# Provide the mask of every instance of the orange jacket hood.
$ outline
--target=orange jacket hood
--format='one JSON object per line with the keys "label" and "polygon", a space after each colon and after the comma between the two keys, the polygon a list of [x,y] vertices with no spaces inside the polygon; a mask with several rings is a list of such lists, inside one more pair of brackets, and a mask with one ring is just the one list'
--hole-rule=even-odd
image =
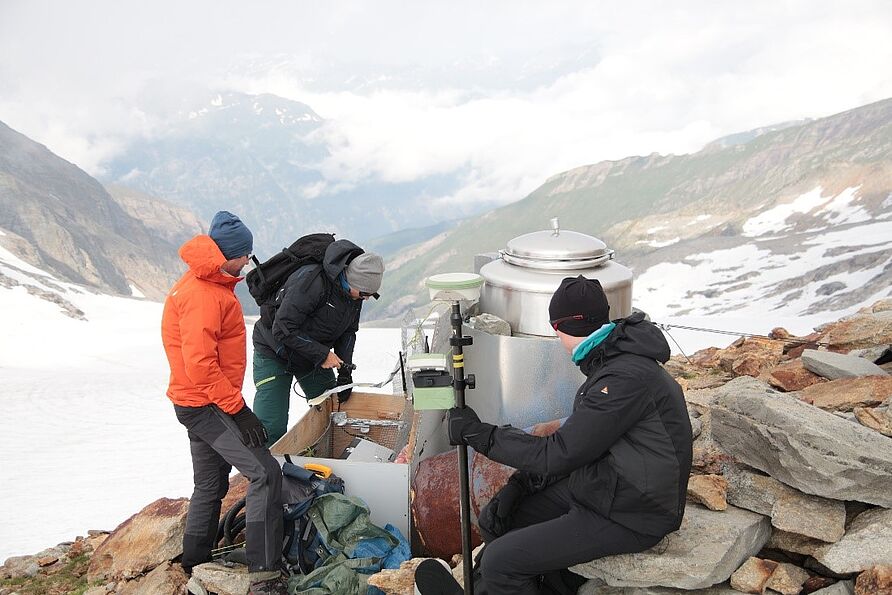
{"label": "orange jacket hood", "polygon": [[242,277],[235,277],[222,272],[221,268],[226,261],[224,256],[214,240],[209,235],[198,235],[182,245],[179,251],[180,258],[186,263],[190,270],[197,278],[234,287]]}

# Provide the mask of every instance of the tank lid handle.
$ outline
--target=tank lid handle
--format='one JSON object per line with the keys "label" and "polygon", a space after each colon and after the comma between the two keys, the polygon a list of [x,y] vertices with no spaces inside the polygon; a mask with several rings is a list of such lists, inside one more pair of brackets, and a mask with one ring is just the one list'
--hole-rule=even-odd
{"label": "tank lid handle", "polygon": [[561,235],[560,234],[559,218],[555,217],[550,220],[553,231],[552,235],[555,236]]}

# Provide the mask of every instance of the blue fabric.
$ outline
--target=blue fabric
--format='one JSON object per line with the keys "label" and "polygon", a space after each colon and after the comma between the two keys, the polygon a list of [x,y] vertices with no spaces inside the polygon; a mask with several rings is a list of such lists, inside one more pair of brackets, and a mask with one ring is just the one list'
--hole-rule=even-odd
{"label": "blue fabric", "polygon": [[[362,541],[354,550],[354,556],[361,556],[381,558],[380,564],[369,573],[374,573],[384,569],[399,569],[401,563],[411,558],[411,549],[409,543],[399,530],[391,524],[386,524],[384,529],[397,539],[398,543],[395,547],[382,538]],[[384,591],[369,585],[367,595],[385,595]],[[356,569],[361,572],[365,572],[366,568]]]}
{"label": "blue fabric", "polygon": [[237,216],[227,211],[220,211],[213,217],[208,234],[215,242],[227,260],[238,258],[253,253],[253,237],[251,232]]}
{"label": "blue fabric", "polygon": [[346,279],[344,272],[342,272],[338,275],[338,279],[340,282],[341,286],[344,290],[345,292],[349,293],[350,291],[350,286]]}
{"label": "blue fabric", "polygon": [[603,342],[616,326],[616,323],[608,322],[590,335],[575,347],[571,355],[573,362],[577,365],[584,360],[591,351],[593,349]]}

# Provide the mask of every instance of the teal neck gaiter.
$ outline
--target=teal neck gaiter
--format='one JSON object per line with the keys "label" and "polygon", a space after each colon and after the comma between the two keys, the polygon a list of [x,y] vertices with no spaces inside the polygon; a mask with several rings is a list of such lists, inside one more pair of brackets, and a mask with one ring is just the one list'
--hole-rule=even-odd
{"label": "teal neck gaiter", "polygon": [[603,342],[616,326],[616,323],[608,322],[595,331],[579,344],[574,349],[571,355],[572,361],[577,365],[582,362],[593,349]]}

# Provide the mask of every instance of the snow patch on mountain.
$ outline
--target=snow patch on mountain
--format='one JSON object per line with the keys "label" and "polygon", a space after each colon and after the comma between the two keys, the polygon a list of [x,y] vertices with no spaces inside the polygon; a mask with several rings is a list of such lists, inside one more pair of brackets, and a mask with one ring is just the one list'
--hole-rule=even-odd
{"label": "snow patch on mountain", "polygon": [[658,240],[641,240],[634,242],[637,244],[641,244],[649,246],[649,247],[658,248],[666,247],[679,242],[681,238],[676,236],[676,237],[666,240],[662,241]]}
{"label": "snow patch on mountain", "polygon": [[770,233],[779,233],[791,230],[795,225],[788,220],[795,215],[812,214],[817,217],[822,217],[828,224],[835,225],[860,222],[870,220],[871,216],[864,208],[853,204],[858,198],[858,187],[847,188],[835,196],[824,196],[823,187],[819,186],[801,195],[789,203],[780,204],[749,219],[743,224],[742,233],[745,237],[763,236]]}
{"label": "snow patch on mountain", "polygon": [[[666,262],[650,267],[635,278],[634,289],[636,305],[647,312],[657,321],[669,324],[697,325],[749,333],[766,333],[778,325],[798,334],[808,334],[817,325],[839,318],[892,293],[892,221],[865,221],[835,228],[831,231],[811,231],[763,242],[751,241],[735,247],[690,255],[677,262]],[[687,351],[719,343],[714,336],[686,334],[681,347]],[[818,192],[813,191],[798,207],[810,202],[812,210],[821,205],[817,201]],[[783,225],[783,219],[765,218],[758,228],[765,231],[778,229],[767,224],[770,220]],[[832,199],[838,205],[849,202],[844,193]],[[858,213],[847,212],[855,219]],[[826,209],[829,214],[839,211]]]}

